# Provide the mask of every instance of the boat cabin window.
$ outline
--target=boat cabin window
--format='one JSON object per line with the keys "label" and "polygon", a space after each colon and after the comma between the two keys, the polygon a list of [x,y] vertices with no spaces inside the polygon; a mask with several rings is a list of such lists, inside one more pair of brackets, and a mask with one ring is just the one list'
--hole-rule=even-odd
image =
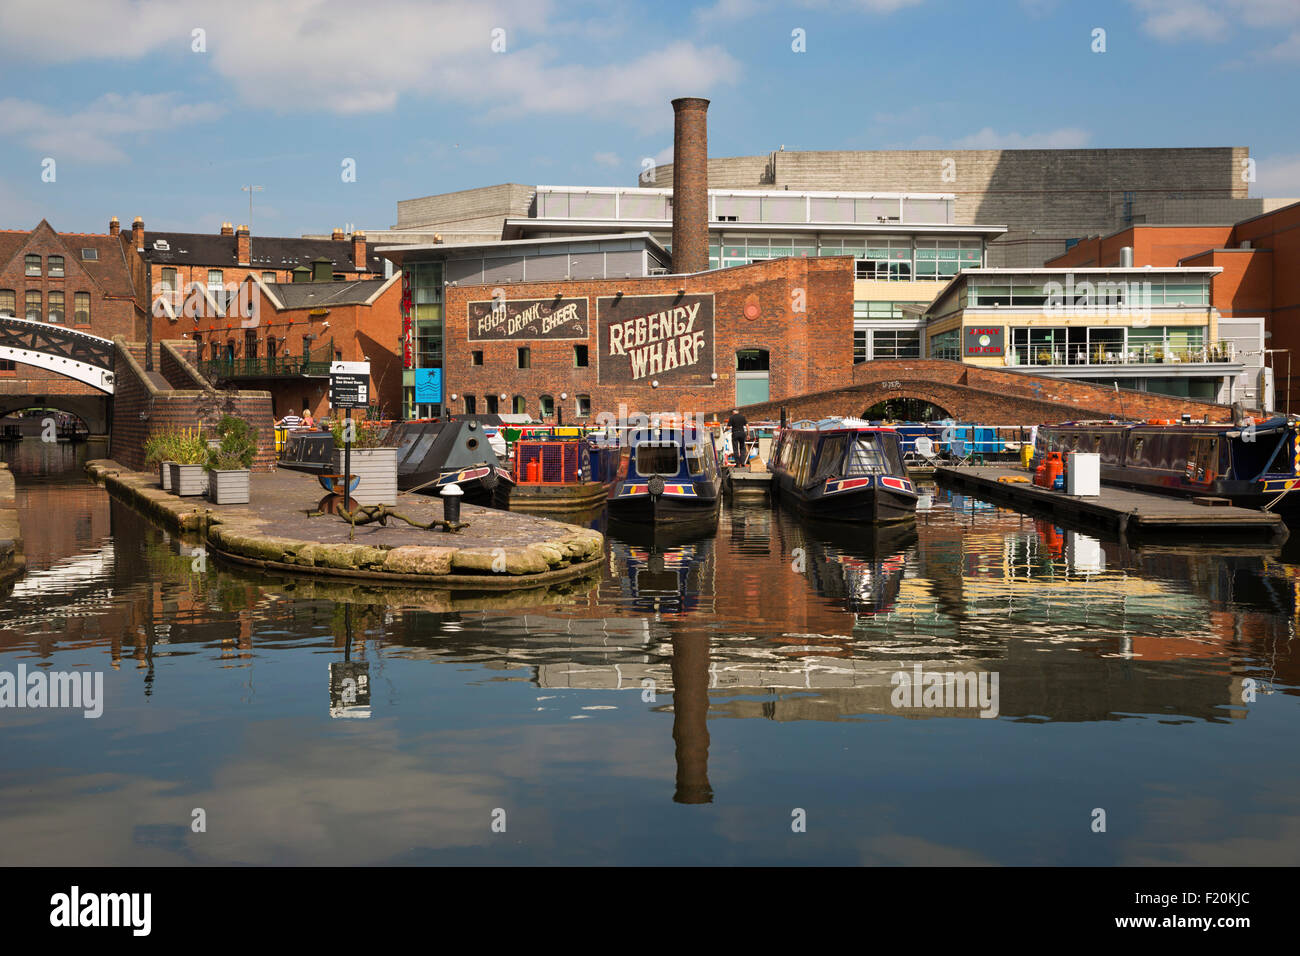
{"label": "boat cabin window", "polygon": [[896,440],[889,440],[893,436],[887,436],[883,433],[865,433],[859,434],[850,451],[845,474],[850,475],[877,474],[903,474],[903,467]]}
{"label": "boat cabin window", "polygon": [[822,443],[816,471],[813,476],[814,481],[839,475],[842,469],[842,462],[849,437],[845,434],[826,438]]}
{"label": "boat cabin window", "polygon": [[647,443],[637,445],[636,469],[641,476],[662,475],[677,475],[679,468],[679,447],[673,443]]}
{"label": "boat cabin window", "polygon": [[688,473],[692,475],[702,475],[705,470],[704,460],[705,452],[704,446],[696,445],[687,446],[686,453],[686,460]]}

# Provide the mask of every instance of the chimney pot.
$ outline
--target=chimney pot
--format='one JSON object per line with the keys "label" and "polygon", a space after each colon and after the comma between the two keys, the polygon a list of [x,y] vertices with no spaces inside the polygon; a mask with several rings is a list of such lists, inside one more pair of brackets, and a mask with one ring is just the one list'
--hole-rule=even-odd
{"label": "chimney pot", "polygon": [[345,240],[345,233],[341,228],[335,227],[333,230],[331,238],[334,240]]}
{"label": "chimney pot", "polygon": [[223,222],[221,227],[220,234],[224,236],[228,236],[233,235],[234,231],[232,224],[229,222]]}
{"label": "chimney pot", "polygon": [[118,217],[114,216],[110,218],[109,229],[109,236],[118,236],[120,232],[120,222]]}
{"label": "chimney pot", "polygon": [[133,221],[132,230],[132,238],[137,251],[143,251],[145,239],[144,224],[143,220],[141,216],[136,216]]}
{"label": "chimney pot", "polygon": [[251,264],[251,240],[249,230],[247,226],[241,224],[235,234],[236,242],[237,263],[240,265],[247,265]]}
{"label": "chimney pot", "polygon": [[352,235],[352,242],[353,246],[352,253],[354,268],[358,271],[365,272],[369,271],[367,259],[367,250],[366,235],[364,231],[357,230]]}
{"label": "chimney pot", "polygon": [[708,233],[707,114],[709,99],[685,97],[672,100],[675,115],[674,126],[672,261],[673,272],[681,274],[706,271],[709,267]]}

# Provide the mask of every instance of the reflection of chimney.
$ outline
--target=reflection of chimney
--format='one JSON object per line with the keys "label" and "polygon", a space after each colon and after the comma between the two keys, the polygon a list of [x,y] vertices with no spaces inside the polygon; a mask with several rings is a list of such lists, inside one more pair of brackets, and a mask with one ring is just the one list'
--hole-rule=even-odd
{"label": "reflection of chimney", "polygon": [[706,271],[709,267],[708,227],[707,130],[707,110],[710,100],[699,98],[679,98],[672,101],[675,112],[674,137],[672,257],[673,272],[679,274]]}
{"label": "reflection of chimney", "polygon": [[223,222],[220,232],[220,236],[234,236],[234,230],[233,225],[229,222]]}
{"label": "reflection of chimney", "polygon": [[138,251],[143,251],[145,242],[144,225],[142,217],[136,216],[133,221],[132,232],[133,243]]}
{"label": "reflection of chimney", "polygon": [[120,222],[118,217],[114,216],[110,218],[109,229],[109,235],[115,237],[119,235],[120,231]]}
{"label": "reflection of chimney", "polygon": [[354,267],[359,271],[368,271],[367,260],[367,253],[366,234],[362,231],[357,231],[352,234],[353,252],[353,259]]}
{"label": "reflection of chimney", "polygon": [[673,686],[673,735],[677,768],[674,802],[689,804],[712,803],[713,793],[707,777],[709,737],[707,722],[709,703],[708,691],[710,652],[708,635],[697,631],[690,634],[675,634],[672,640],[673,651],[671,667]]}
{"label": "reflection of chimney", "polygon": [[249,226],[241,224],[236,232],[237,261],[239,265],[249,265],[251,261],[251,239]]}

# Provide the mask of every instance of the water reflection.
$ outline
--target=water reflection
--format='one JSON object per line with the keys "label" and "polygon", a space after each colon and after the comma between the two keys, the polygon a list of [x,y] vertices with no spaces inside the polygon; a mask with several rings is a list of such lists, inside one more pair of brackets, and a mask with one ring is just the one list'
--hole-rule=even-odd
{"label": "water reflection", "polygon": [[[684,862],[710,847],[732,860],[1029,862],[1047,844],[1061,861],[1114,862],[1123,844],[1074,844],[1055,817],[1064,796],[1040,776],[1087,777],[1089,807],[1109,793],[1149,815],[1200,811],[1131,788],[1154,774],[1231,812],[1206,830],[1226,843],[1273,813],[1282,858],[1297,852],[1296,772],[1287,764],[1250,789],[1214,782],[1227,743],[1238,760],[1270,760],[1287,742],[1299,682],[1293,640],[1299,582],[1293,565],[1267,553],[1128,548],[935,490],[914,524],[882,529],[807,525],[761,505],[726,510],[717,533],[663,540],[612,530],[600,579],[557,593],[489,598],[263,576],[195,560],[195,542],[164,534],[74,475],[19,486],[31,573],[10,587],[0,612],[0,671],[26,663],[111,669],[105,717],[83,722],[58,713],[1,711],[0,844],[48,862],[482,862],[490,838],[482,815],[508,804],[527,840],[496,860],[635,860],[648,846]],[[1000,675],[1000,720],[980,720],[975,709],[895,706],[893,675],[915,669]],[[757,835],[751,815],[810,802],[809,785],[834,826],[794,850]],[[963,772],[980,816],[1024,829],[1024,838],[996,840],[943,827],[942,795]],[[175,824],[197,804],[241,820],[242,832],[198,842]],[[1183,837],[1165,830],[1123,859],[1177,856]],[[710,806],[690,822],[662,814],[681,805]],[[618,828],[627,813],[646,822],[645,840]],[[1024,780],[1039,781],[1010,803],[995,794]],[[867,793],[886,811],[860,814]]]}

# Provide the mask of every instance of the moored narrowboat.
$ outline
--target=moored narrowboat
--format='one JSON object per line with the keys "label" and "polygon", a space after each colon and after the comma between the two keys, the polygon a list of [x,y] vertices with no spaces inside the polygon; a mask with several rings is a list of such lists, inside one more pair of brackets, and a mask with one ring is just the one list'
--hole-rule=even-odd
{"label": "moored narrowboat", "polygon": [[898,433],[891,427],[875,426],[854,418],[830,418],[818,422],[802,421],[782,430],[772,454],[773,485],[776,496],[804,516],[817,519],[856,522],[896,522],[914,517],[918,495],[904,465]]}
{"label": "moored narrowboat", "polygon": [[457,421],[409,421],[395,424],[385,442],[397,445],[398,488],[403,491],[418,491],[431,495],[440,495],[447,486],[454,483],[462,490],[464,503],[508,510],[514,480],[509,471],[500,465],[485,430],[485,424],[475,419]]}
{"label": "moored narrowboat", "polygon": [[513,445],[512,452],[515,486],[511,501],[512,510],[555,512],[582,511],[604,504],[614,483],[618,480],[624,449],[616,439],[597,434],[581,436],[576,428],[569,434],[554,433],[533,437],[520,437]]}
{"label": "moored narrowboat", "polygon": [[717,525],[724,478],[712,432],[694,425],[685,424],[672,427],[633,429],[627,433],[627,454],[618,480],[612,485],[608,500],[609,518],[630,523]]}
{"label": "moored narrowboat", "polygon": [[1300,421],[1280,415],[1234,423],[1176,423],[1172,421],[1124,422],[1075,422],[1039,427],[1035,443],[1034,462],[1042,462],[1050,452],[1059,452],[1067,460],[1072,453],[1097,453],[1103,482],[1180,496],[1225,498],[1238,507],[1263,507],[1267,505],[1289,517],[1300,517],[1300,443],[1296,442]]}

